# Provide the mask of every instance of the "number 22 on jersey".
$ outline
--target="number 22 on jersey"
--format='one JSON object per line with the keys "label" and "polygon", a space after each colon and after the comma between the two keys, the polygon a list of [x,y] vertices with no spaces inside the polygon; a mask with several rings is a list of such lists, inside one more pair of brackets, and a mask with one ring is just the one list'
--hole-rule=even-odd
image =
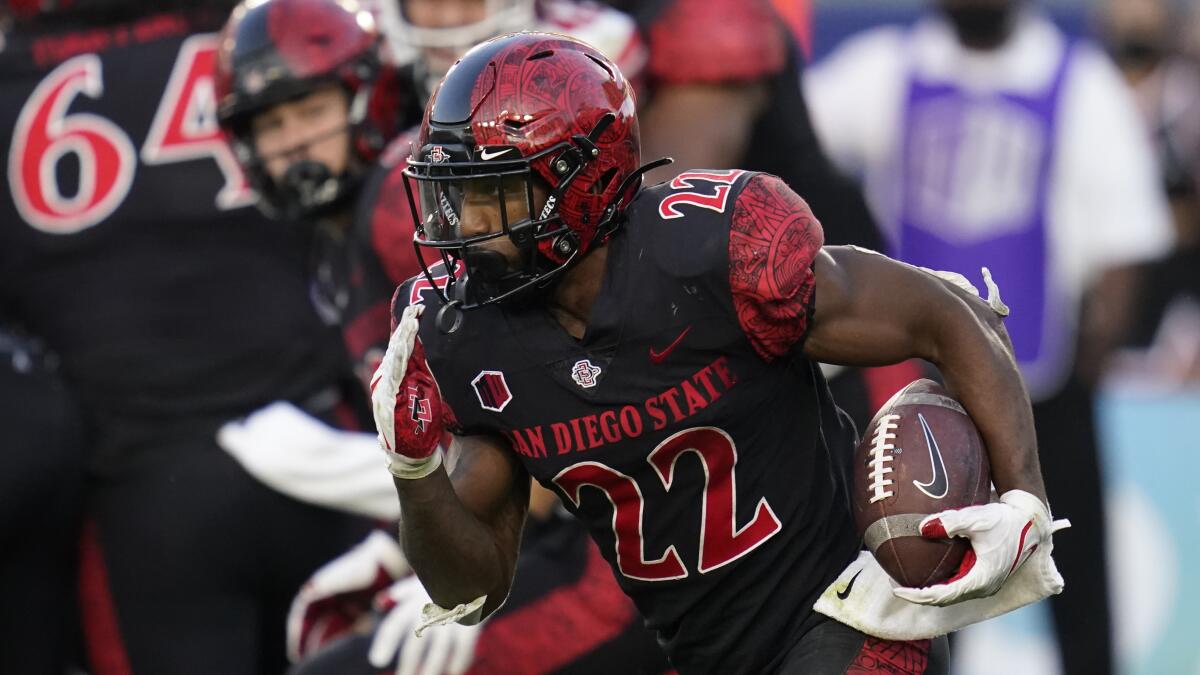
{"label": "number 22 on jersey", "polygon": [[[701,462],[705,477],[697,570],[702,575],[739,559],[764,543],[780,531],[782,525],[764,497],[759,499],[752,520],[740,527],[736,521],[737,499],[735,472],[737,453],[733,440],[722,430],[712,427],[698,427],[676,433],[657,446],[646,458],[668,494],[674,481],[676,462],[690,452]],[[673,544],[659,558],[647,561],[643,533],[644,498],[641,488],[633,478],[615,469],[594,461],[584,461],[563,470],[553,479],[577,508],[580,503],[582,487],[588,486],[601,490],[613,506],[612,526],[615,537],[616,558],[621,573],[628,578],[645,581],[665,581],[685,578],[689,573]]]}

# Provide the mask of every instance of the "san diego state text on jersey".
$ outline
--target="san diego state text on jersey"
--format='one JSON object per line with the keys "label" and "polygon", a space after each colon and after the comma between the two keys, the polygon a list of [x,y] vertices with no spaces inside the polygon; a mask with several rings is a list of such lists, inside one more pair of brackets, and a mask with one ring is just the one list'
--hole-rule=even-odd
{"label": "san diego state text on jersey", "polygon": [[[434,311],[423,314],[421,334],[433,372],[464,433],[504,434],[533,478],[560,494],[568,508],[587,525],[621,584],[659,634],[680,671],[732,673],[765,671],[768,659],[818,621],[809,609],[817,595],[854,556],[856,548],[845,483],[854,434],[833,404],[818,367],[799,352],[812,300],[812,259],[821,244],[820,228],[803,202],[774,177],[737,171],[694,171],[644,191],[629,209],[627,225],[610,243],[607,273],[582,340],[574,340],[538,306],[487,306],[464,316],[462,328],[446,336],[435,329]],[[431,301],[429,292],[408,299]]]}

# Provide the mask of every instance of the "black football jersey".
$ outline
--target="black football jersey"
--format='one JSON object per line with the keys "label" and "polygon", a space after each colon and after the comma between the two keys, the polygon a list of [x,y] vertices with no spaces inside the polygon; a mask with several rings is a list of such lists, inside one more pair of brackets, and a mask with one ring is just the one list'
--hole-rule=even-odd
{"label": "black football jersey", "polygon": [[[821,228],[803,201],[774,176],[738,171],[693,171],[643,191],[627,211],[628,222],[610,242],[606,276],[581,341],[571,337],[537,304],[488,306],[465,314],[461,328],[449,335],[437,332],[434,310],[423,314],[420,336],[441,391],[463,433],[504,435],[532,477],[551,490],[587,526],[621,585],[659,636],[679,672],[761,673],[816,621],[811,604],[858,550],[848,502],[847,478],[854,433],[833,403],[818,366],[800,353],[815,293],[811,262],[822,244]],[[411,283],[398,291],[395,313],[408,303],[437,301]]]}
{"label": "black football jersey", "polygon": [[278,398],[303,402],[333,382],[346,364],[336,333],[320,323],[310,302],[306,270],[308,241],[297,227],[267,220],[252,206],[254,198],[216,124],[212,74],[217,41],[220,15],[202,21],[179,14],[156,14],[126,23],[13,34],[0,55],[0,152],[8,170],[0,198],[0,304],[60,353],[65,374],[76,388],[93,425],[99,469],[114,470],[133,447],[158,447],[174,438],[210,432],[215,424]]}

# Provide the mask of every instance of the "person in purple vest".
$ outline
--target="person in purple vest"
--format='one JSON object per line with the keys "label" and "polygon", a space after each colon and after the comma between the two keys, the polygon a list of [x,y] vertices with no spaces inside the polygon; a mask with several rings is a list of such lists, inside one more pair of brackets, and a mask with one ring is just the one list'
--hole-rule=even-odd
{"label": "person in purple vest", "polygon": [[1076,533],[1058,549],[1063,574],[1073,585],[1052,604],[1066,673],[1111,673],[1112,647],[1104,556],[1103,502],[1093,419],[1093,384],[1109,348],[1127,326],[1133,264],[1165,254],[1173,242],[1168,216],[1150,149],[1132,100],[1114,67],[1095,45],[1065,37],[1049,19],[1018,0],[938,0],[938,12],[907,27],[885,27],[850,39],[810,73],[806,86],[814,123],[833,160],[862,178],[894,256],[919,266],[962,273],[982,288],[981,268],[988,268],[1014,310],[1006,322],[1025,381],[1032,396],[1047,485],[1060,507],[1072,514]]}

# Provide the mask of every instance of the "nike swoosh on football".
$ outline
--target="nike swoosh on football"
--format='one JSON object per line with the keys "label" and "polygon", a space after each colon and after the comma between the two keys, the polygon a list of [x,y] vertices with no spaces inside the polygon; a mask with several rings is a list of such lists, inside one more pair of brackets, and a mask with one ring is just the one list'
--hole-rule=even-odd
{"label": "nike swoosh on football", "polygon": [[843,600],[847,599],[857,578],[861,573],[863,569],[859,569],[847,584],[844,589],[836,592],[837,597]]}
{"label": "nike swoosh on football", "polygon": [[948,481],[944,461],[936,440],[927,422],[922,414],[918,412],[918,420],[922,429],[928,449],[933,475],[929,482],[925,483],[915,480],[911,481],[919,490],[931,498],[938,499],[944,498],[948,492]]}
{"label": "nike swoosh on football", "polygon": [[486,149],[481,150],[480,155],[480,160],[487,161],[496,158],[512,150],[510,147],[505,147],[494,151],[490,151]]}
{"label": "nike swoosh on football", "polygon": [[674,341],[661,351],[656,351],[653,347],[649,348],[649,357],[652,363],[658,364],[665,360],[675,349],[681,342],[690,330],[691,326],[689,324],[678,336]]}

